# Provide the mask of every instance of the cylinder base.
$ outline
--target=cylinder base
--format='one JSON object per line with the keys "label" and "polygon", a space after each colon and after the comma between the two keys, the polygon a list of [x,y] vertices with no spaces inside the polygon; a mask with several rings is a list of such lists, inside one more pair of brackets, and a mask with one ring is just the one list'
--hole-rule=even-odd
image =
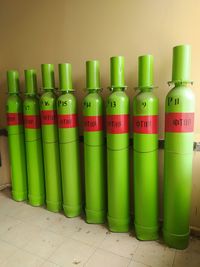
{"label": "cylinder base", "polygon": [[35,206],[40,206],[44,205],[45,200],[44,196],[38,196],[28,195],[28,197],[29,201],[28,201],[30,205]]}
{"label": "cylinder base", "polygon": [[163,235],[164,241],[169,247],[177,249],[182,250],[187,248],[189,243],[189,234],[190,234],[189,232],[183,235],[178,235],[170,233],[164,230],[163,231]]}
{"label": "cylinder base", "polygon": [[158,159],[157,150],[144,153],[135,151],[133,156],[134,160],[134,181],[133,185],[134,191],[134,204],[135,232],[137,239],[142,240],[158,240],[158,178],[157,169]]}
{"label": "cylinder base", "polygon": [[64,214],[68,217],[72,218],[75,217],[79,216],[81,214],[82,210],[82,205],[78,206],[75,206],[63,205]]}
{"label": "cylinder base", "polygon": [[86,222],[92,224],[101,224],[105,223],[106,215],[106,211],[102,210],[101,211],[97,211],[85,209],[86,215]]}
{"label": "cylinder base", "polygon": [[121,220],[122,219],[116,219],[108,216],[107,219],[108,217],[109,230],[112,232],[120,232],[118,233],[128,232],[129,230],[130,220],[129,218]]}
{"label": "cylinder base", "polygon": [[129,151],[127,146],[125,149],[119,150],[113,150],[107,149],[108,167],[108,220],[109,230],[113,232],[128,232],[129,230],[130,215],[129,200]]}
{"label": "cylinder base", "polygon": [[47,207],[48,210],[54,212],[58,212],[63,209],[62,208],[62,190],[61,186],[60,167],[60,166],[58,144],[59,143],[56,142],[52,143],[43,143],[43,148],[45,176],[46,197],[46,201]]}
{"label": "cylinder base", "polygon": [[12,196],[13,200],[14,200],[18,202],[27,200],[27,191],[21,192],[17,192],[12,190]]}
{"label": "cylinder base", "polygon": [[23,131],[22,133],[16,134],[8,134],[9,154],[10,158],[11,170],[11,174],[12,194],[12,198],[16,201],[23,201],[27,200],[28,193],[27,187],[27,183],[26,162],[25,151],[24,140],[24,136]]}
{"label": "cylinder base", "polygon": [[136,237],[138,240],[147,241],[158,240],[159,238],[158,231],[158,227],[146,227],[139,225],[135,223],[134,222],[135,230]]}
{"label": "cylinder base", "polygon": [[54,202],[46,201],[47,205],[47,210],[54,212],[60,212],[62,210],[62,206],[61,202]]}

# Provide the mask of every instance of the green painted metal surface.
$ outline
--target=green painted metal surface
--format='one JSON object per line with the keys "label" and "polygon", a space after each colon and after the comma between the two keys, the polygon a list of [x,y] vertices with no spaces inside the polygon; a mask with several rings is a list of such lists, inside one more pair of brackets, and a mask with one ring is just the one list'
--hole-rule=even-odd
{"label": "green painted metal surface", "polygon": [[147,55],[139,57],[139,67],[138,80],[140,92],[134,97],[133,104],[133,168],[134,178],[133,182],[134,190],[134,221],[136,237],[141,240],[154,240],[158,239],[158,98],[152,93],[153,83],[153,57],[150,55]]}
{"label": "green painted metal surface", "polygon": [[54,87],[55,89],[54,80],[53,64],[42,64],[42,75],[43,87],[44,91],[40,99],[40,106],[41,122],[42,130],[43,150],[44,164],[45,176],[46,198],[47,209],[54,212],[59,212],[62,208],[62,190],[61,185],[60,162],[59,152],[58,137],[57,120],[56,101],[56,97],[54,93]]}
{"label": "green painted metal surface", "polygon": [[23,201],[27,199],[27,183],[26,164],[25,149],[24,140],[23,113],[22,101],[19,95],[19,76],[17,71],[8,71],[7,74],[8,92],[8,96],[6,105],[7,113],[7,122],[8,140],[11,171],[12,195],[13,199],[17,201]]}
{"label": "green painted metal surface", "polygon": [[26,156],[27,162],[27,167],[28,189],[28,199],[30,204],[34,206],[39,206],[44,204],[45,202],[44,173],[43,164],[43,158],[42,145],[41,134],[40,113],[39,100],[37,96],[37,85],[36,70],[25,70],[25,98],[23,104],[24,123],[25,137]]}
{"label": "green painted metal surface", "polygon": [[84,139],[84,154],[85,176],[85,183],[86,205],[85,209],[86,213],[86,221],[89,223],[104,223],[106,218],[106,190],[105,149],[104,139],[103,124],[103,102],[102,98],[99,94],[100,85],[99,62],[97,61],[86,61],[86,85],[88,93],[83,102],[83,107]]}
{"label": "green painted metal surface", "polygon": [[58,124],[59,140],[60,154],[61,168],[62,180],[63,202],[63,206],[64,212],[67,217],[74,217],[80,215],[82,211],[82,197],[81,180],[80,169],[79,146],[78,124],[77,113],[77,102],[75,97],[72,92],[72,88],[71,65],[67,63],[65,64],[59,64],[59,68],[60,88],[62,89],[62,93],[57,100]]}
{"label": "green painted metal surface", "polygon": [[130,218],[130,214],[129,205],[130,207],[129,192],[129,99],[124,90],[125,86],[124,81],[124,57],[113,57],[111,60],[111,86],[113,91],[106,101],[106,116],[107,138],[107,175],[108,183],[107,181],[108,189],[108,221],[109,229],[114,232],[126,232],[129,230]]}
{"label": "green painted metal surface", "polygon": [[165,105],[165,134],[164,169],[164,211],[163,234],[165,243],[169,246],[178,249],[184,249],[188,246],[189,238],[189,219],[191,198],[192,176],[193,141],[194,108],[195,104],[194,96],[192,91],[187,82],[190,81],[190,46],[179,46],[174,48],[173,61],[173,80],[175,87],[167,94]]}

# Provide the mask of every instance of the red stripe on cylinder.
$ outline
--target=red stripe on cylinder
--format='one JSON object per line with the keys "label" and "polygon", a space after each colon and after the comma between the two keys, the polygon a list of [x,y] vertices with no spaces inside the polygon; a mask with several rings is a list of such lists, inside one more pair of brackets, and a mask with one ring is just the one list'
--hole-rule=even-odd
{"label": "red stripe on cylinder", "polygon": [[133,116],[133,131],[134,133],[149,134],[158,134],[158,115],[146,115],[144,116]]}
{"label": "red stripe on cylinder", "polygon": [[40,116],[38,115],[24,115],[24,127],[30,129],[36,129],[40,128]]}
{"label": "red stripe on cylinder", "polygon": [[78,126],[77,119],[77,114],[58,114],[58,127],[61,128],[74,128]]}
{"label": "red stripe on cylinder", "polygon": [[44,125],[53,125],[57,124],[57,115],[56,110],[42,110],[41,113],[41,124]]}
{"label": "red stripe on cylinder", "polygon": [[92,132],[95,131],[102,131],[103,129],[103,121],[102,116],[84,116],[83,121],[84,119],[84,131]]}
{"label": "red stripe on cylinder", "polygon": [[176,132],[174,133],[183,132],[193,132],[194,128],[194,113],[166,113],[165,116],[165,132]]}
{"label": "red stripe on cylinder", "polygon": [[7,113],[7,125],[10,126],[22,125],[23,123],[23,117],[22,113]]}
{"label": "red stripe on cylinder", "polygon": [[129,115],[127,114],[121,114],[119,115],[107,115],[106,117],[106,121],[107,133],[114,134],[119,134],[128,133],[129,131]]}

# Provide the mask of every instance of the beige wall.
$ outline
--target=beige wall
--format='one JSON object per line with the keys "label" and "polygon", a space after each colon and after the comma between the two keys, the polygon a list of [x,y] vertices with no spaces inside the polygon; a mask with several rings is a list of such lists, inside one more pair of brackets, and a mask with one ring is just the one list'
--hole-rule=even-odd
{"label": "beige wall", "polygon": [[[7,69],[16,69],[20,71],[23,89],[23,70],[27,68],[38,68],[38,83],[41,87],[40,63],[54,63],[56,67],[56,82],[57,80],[57,64],[63,62],[70,62],[73,66],[73,78],[78,97],[80,103],[85,93],[83,89],[85,85],[85,61],[89,59],[100,59],[102,85],[105,89],[103,93],[104,97],[109,93],[106,88],[109,84],[109,57],[115,55],[124,55],[126,60],[126,82],[128,86],[127,92],[132,100],[134,93],[133,89],[137,84],[137,57],[142,54],[149,53],[155,55],[155,83],[159,88],[154,91],[160,99],[160,138],[163,137],[164,98],[169,89],[166,82],[171,79],[171,69],[172,47],[178,44],[187,43],[192,45],[192,78],[195,82],[193,89],[196,96],[196,116],[195,129],[196,135],[200,134],[200,102],[200,33],[199,29],[200,21],[200,1],[196,0],[115,0],[16,0],[0,0],[0,111],[2,115],[0,119],[0,127],[5,126],[4,103],[6,96],[6,83],[5,78]],[[200,157],[196,152],[194,164],[194,183],[191,225],[200,226],[200,181],[199,177],[200,173],[199,165]]]}

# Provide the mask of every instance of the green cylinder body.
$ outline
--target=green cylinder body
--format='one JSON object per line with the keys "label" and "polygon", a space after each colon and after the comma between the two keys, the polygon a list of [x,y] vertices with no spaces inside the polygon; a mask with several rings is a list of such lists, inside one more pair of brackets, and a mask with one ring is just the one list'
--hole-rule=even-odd
{"label": "green cylinder body", "polygon": [[[39,104],[39,100],[36,95],[37,88],[36,77],[32,74],[35,74],[34,70],[25,70],[26,88],[26,96],[23,105],[24,122],[25,138],[26,153],[27,165],[28,191],[28,195],[29,203],[34,206],[39,206],[44,204],[45,202],[44,176],[43,163],[42,143],[41,136],[40,111]],[[30,72],[30,77],[28,76]],[[33,76],[35,79],[32,79]]]}
{"label": "green cylinder body", "polygon": [[108,200],[108,219],[109,229],[114,232],[127,232],[129,229],[130,220],[129,199],[129,98],[121,88],[115,88],[112,94],[107,98],[106,109],[107,142],[107,158]]}
{"label": "green cylinder body", "polygon": [[96,90],[89,90],[88,95],[84,99],[83,107],[84,131],[84,147],[85,169],[85,183],[86,205],[85,212],[86,210],[86,219],[88,223],[104,223],[106,216],[106,184],[105,161],[105,146],[104,142],[103,121],[103,101],[101,97]]}
{"label": "green cylinder body", "polygon": [[43,93],[40,99],[40,103],[41,123],[42,129],[43,151],[44,163],[45,179],[46,195],[46,199],[47,209],[54,212],[59,212],[62,208],[62,195],[61,186],[60,163],[59,153],[58,136],[57,121],[56,102],[56,98],[54,92],[50,89],[45,89],[46,92]]}
{"label": "green cylinder body", "polygon": [[11,170],[12,196],[15,201],[23,201],[27,199],[27,185],[26,162],[25,151],[24,138],[23,115],[23,107],[21,99],[18,93],[19,89],[19,77],[17,71],[8,71],[7,75],[8,81],[8,88],[9,94],[7,100],[6,106],[7,110],[7,125],[8,137],[9,151]]}
{"label": "green cylinder body", "polygon": [[79,147],[79,142],[77,112],[77,102],[75,96],[70,92],[66,92],[64,91],[57,101],[58,122],[59,138],[60,154],[61,168],[62,180],[63,202],[63,206],[64,212],[67,217],[74,217],[80,215],[82,208],[82,200],[81,181],[80,170]]}
{"label": "green cylinder body", "polygon": [[183,249],[187,247],[189,239],[189,224],[190,206],[192,179],[192,169],[193,147],[193,134],[194,112],[194,96],[192,90],[183,84],[178,84],[167,94],[165,105],[165,140],[164,163],[164,215],[163,234],[166,244],[177,249]]}
{"label": "green cylinder body", "polygon": [[158,98],[152,93],[151,89],[146,88],[134,97],[133,104],[133,154],[134,192],[134,221],[136,237],[141,240],[154,240],[158,239]]}

